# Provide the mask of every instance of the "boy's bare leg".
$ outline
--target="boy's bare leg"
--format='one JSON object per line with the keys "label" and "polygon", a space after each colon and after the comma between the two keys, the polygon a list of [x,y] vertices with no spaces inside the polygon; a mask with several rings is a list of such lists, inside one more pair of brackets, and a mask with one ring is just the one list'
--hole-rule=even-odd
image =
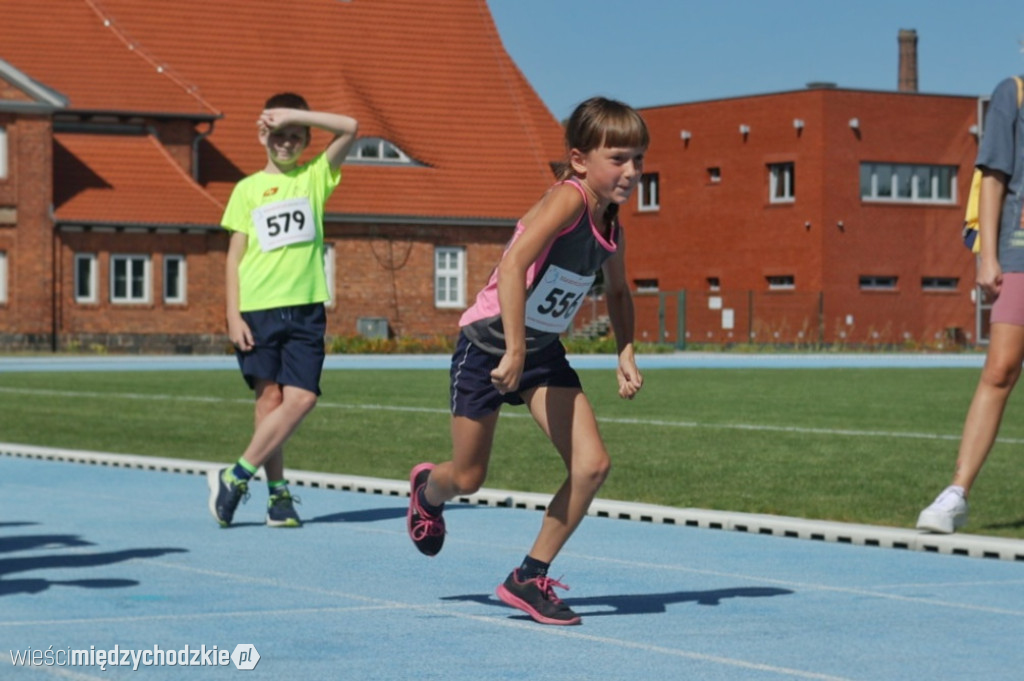
{"label": "boy's bare leg", "polygon": [[[279,468],[278,474],[283,476],[283,462],[281,458],[281,448],[317,402],[317,394],[294,386],[282,386],[280,404],[258,418],[252,439],[242,456],[254,468],[265,465],[276,455]],[[270,477],[275,471],[267,469],[268,479],[279,479]]]}
{"label": "boy's bare leg", "polygon": [[[259,427],[261,421],[283,403],[283,387],[274,381],[258,380],[255,389],[256,395],[254,425],[254,430]],[[277,447],[263,463],[264,470],[268,481],[281,480],[284,475],[283,447]]]}

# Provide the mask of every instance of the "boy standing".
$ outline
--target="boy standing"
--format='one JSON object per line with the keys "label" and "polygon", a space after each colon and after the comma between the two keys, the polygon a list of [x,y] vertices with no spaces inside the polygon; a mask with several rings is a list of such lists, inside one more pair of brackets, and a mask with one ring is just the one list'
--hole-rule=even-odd
{"label": "boy standing", "polygon": [[[265,147],[268,160],[264,169],[241,180],[234,189],[222,219],[222,225],[231,232],[226,265],[227,328],[244,378],[255,393],[255,429],[249,444],[235,465],[208,475],[210,511],[223,528],[231,524],[238,503],[248,496],[248,481],[262,465],[270,488],[266,524],[273,527],[301,527],[284,475],[283,445],[316,404],[325,352],[324,339],[326,324],[324,302],[329,299],[324,269],[323,214],[326,201],[340,181],[340,167],[356,137],[358,122],[344,115],[312,111],[301,96],[285,92],[269,98],[257,122],[259,142]],[[307,164],[299,165],[299,158],[310,142],[310,127],[321,128],[334,136],[325,149]]]}

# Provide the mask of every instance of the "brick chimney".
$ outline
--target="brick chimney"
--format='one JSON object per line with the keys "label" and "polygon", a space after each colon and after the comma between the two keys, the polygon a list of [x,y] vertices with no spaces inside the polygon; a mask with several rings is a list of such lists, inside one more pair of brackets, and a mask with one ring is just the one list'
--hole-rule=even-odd
{"label": "brick chimney", "polygon": [[900,29],[898,34],[899,52],[898,88],[899,92],[918,92],[917,44],[917,34],[915,29]]}

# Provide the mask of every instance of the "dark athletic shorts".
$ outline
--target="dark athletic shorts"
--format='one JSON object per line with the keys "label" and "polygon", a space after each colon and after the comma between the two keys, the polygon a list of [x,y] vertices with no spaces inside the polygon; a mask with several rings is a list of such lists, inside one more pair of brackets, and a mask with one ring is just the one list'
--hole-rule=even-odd
{"label": "dark athletic shorts", "polygon": [[556,341],[535,353],[527,354],[524,369],[517,392],[502,394],[492,385],[490,373],[500,364],[501,356],[489,354],[471,343],[465,335],[460,333],[456,349],[453,355],[450,373],[451,379],[450,393],[452,414],[475,419],[481,418],[499,409],[502,404],[519,405],[525,404],[521,393],[538,386],[582,388],[578,375],[568,363],[564,348],[560,342]]}
{"label": "dark athletic shorts", "polygon": [[258,379],[269,380],[281,385],[295,386],[320,395],[320,381],[325,355],[326,313],[322,303],[276,308],[242,313],[243,320],[248,324],[254,339],[254,348],[246,353],[236,349],[236,356],[243,376],[250,388],[254,388]]}

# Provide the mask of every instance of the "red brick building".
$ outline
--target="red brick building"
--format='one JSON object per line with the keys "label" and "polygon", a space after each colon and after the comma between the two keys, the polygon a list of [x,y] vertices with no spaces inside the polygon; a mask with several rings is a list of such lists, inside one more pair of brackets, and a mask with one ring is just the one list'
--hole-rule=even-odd
{"label": "red brick building", "polygon": [[[327,209],[325,224],[332,301],[328,333],[452,334],[470,295],[485,282],[517,218],[551,181],[551,163],[563,156],[560,127],[503,49],[485,0],[377,0],[368,3],[315,0],[286,4],[263,0],[181,1],[169,4],[118,0],[44,0],[5,4],[0,33],[0,348],[58,349],[99,345],[113,350],[199,352],[225,350],[223,271],[227,239],[218,222],[234,182],[266,164],[254,123],[264,100],[276,91],[300,91],[314,108],[341,111],[360,120],[360,138]],[[314,134],[313,149],[327,142]]]}
{"label": "red brick building", "polygon": [[[227,238],[218,221],[234,182],[266,163],[253,123],[268,94],[298,90],[317,108],[341,111],[359,119],[361,137],[327,208],[326,237],[332,301],[328,334],[451,335],[469,297],[484,283],[516,221],[552,180],[550,164],[562,157],[561,129],[504,50],[484,0],[307,0],[285,6],[265,0],[142,2],[135,0],[43,0],[5,5],[0,26],[0,349],[102,347],[117,351],[221,352],[225,348],[223,272]],[[917,94],[913,46],[901,36],[900,92],[871,92],[816,85],[803,90],[645,109],[653,140],[639,197],[622,211],[629,237],[629,266],[637,294],[639,338],[678,344],[736,343],[925,345],[976,339],[972,258],[956,241],[976,147],[977,98]],[[584,307],[581,325],[602,314],[601,302]]]}
{"label": "red brick building", "polygon": [[820,83],[804,90],[644,109],[653,140],[645,165],[646,178],[629,221],[629,267],[640,295],[639,335],[678,343],[843,343],[932,347],[975,338],[974,259],[958,242],[964,203],[977,150],[978,98],[844,89]]}

